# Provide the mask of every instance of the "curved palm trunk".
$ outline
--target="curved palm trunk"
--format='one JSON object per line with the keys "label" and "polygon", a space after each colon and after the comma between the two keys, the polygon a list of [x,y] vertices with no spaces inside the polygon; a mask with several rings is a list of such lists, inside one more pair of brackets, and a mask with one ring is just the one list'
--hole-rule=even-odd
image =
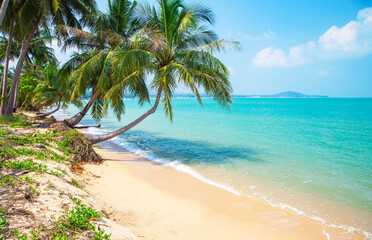
{"label": "curved palm trunk", "polygon": [[93,95],[92,95],[90,100],[86,106],[85,105],[84,109],[74,116],[69,119],[65,119],[64,121],[68,126],[73,127],[79,123],[84,117],[90,108],[93,104],[94,102],[99,96],[101,92],[100,90],[96,90]]}
{"label": "curved palm trunk", "polygon": [[7,92],[8,76],[9,62],[11,46],[12,38],[13,38],[14,24],[14,20],[12,19],[10,23],[9,32],[9,37],[6,51],[5,62],[3,77],[2,82],[2,97],[0,106],[2,116],[5,112],[6,108],[5,98],[6,100]]}
{"label": "curved palm trunk", "polygon": [[62,99],[60,97],[59,101],[58,106],[55,110],[51,111],[51,112],[36,116],[37,117],[39,117],[44,118],[52,114],[53,114],[59,110],[61,106]]}
{"label": "curved palm trunk", "polygon": [[0,13],[0,27],[2,24],[2,22],[4,18],[7,8],[8,4],[9,4],[9,0],[4,0],[1,6]]}
{"label": "curved palm trunk", "polygon": [[113,138],[125,132],[126,132],[135,126],[149,116],[155,112],[159,104],[163,88],[164,87],[159,87],[155,103],[153,107],[134,121],[124,127],[117,130],[108,134],[98,136],[92,135],[86,135],[87,140],[94,144],[108,140]]}
{"label": "curved palm trunk", "polygon": [[16,96],[16,91],[18,88],[21,73],[24,61],[25,58],[28,51],[28,49],[33,38],[35,32],[38,26],[42,16],[42,12],[40,12],[29,35],[28,36],[22,44],[21,51],[18,62],[17,63],[15,72],[13,78],[12,85],[10,90],[8,103],[7,106],[5,113],[6,116],[12,116],[13,114],[13,110],[14,102],[16,102],[17,101]]}
{"label": "curved palm trunk", "polygon": [[100,128],[101,126],[101,124],[97,125],[93,125],[81,126],[76,126],[73,128],[77,129],[81,129],[92,128],[92,127],[96,128]]}
{"label": "curved palm trunk", "polygon": [[45,100],[41,102],[41,103],[34,107],[37,109],[40,109],[46,104],[48,100]]}

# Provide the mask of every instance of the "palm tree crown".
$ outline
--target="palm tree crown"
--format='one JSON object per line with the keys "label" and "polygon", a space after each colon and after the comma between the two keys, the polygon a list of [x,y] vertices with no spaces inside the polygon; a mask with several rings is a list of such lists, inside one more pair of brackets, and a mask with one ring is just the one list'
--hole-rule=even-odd
{"label": "palm tree crown", "polygon": [[[84,19],[84,23],[90,26],[89,32],[65,26],[59,27],[69,32],[71,36],[65,40],[64,49],[72,46],[76,46],[83,51],[74,55],[63,67],[62,74],[71,81],[75,82],[75,86],[72,98],[85,94],[89,88],[92,90],[92,95],[97,97],[93,99],[92,108],[92,116],[98,121],[104,114],[103,105],[104,101],[103,97],[105,92],[111,88],[113,84],[112,76],[113,72],[113,57],[117,48],[124,45],[137,32],[140,27],[139,23],[134,16],[134,8],[138,3],[125,0],[108,1],[109,7],[108,13],[99,13],[89,16]],[[112,106],[119,120],[124,110],[121,98],[112,105]],[[75,125],[79,121],[71,121],[69,125]],[[97,91],[99,94],[94,95]]]}
{"label": "palm tree crown", "polygon": [[133,122],[114,132],[100,136],[87,136],[92,143],[101,142],[126,132],[150,115],[155,112],[161,98],[165,114],[172,120],[173,116],[171,101],[174,91],[180,84],[187,87],[194,93],[200,104],[203,104],[199,92],[199,87],[203,88],[206,93],[210,95],[222,106],[228,108],[232,101],[231,94],[232,90],[229,81],[229,71],[219,59],[212,54],[231,49],[239,49],[239,43],[219,40],[217,36],[210,28],[214,18],[210,9],[201,4],[187,5],[181,0],[158,0],[158,8],[152,8],[147,5],[142,5],[137,12],[140,23],[144,26],[123,48],[119,48],[114,57],[115,67],[114,79],[115,83],[106,93],[106,100],[113,103],[123,96],[123,92],[134,91],[139,96],[148,96],[148,90],[145,81],[146,73],[150,73],[155,77],[150,84],[151,88],[157,91],[157,96],[154,106],[147,112]]}
{"label": "palm tree crown", "polygon": [[[201,105],[202,103],[198,88],[202,87],[207,94],[212,96],[221,105],[228,108],[232,101],[231,96],[231,87],[229,81],[229,72],[226,66],[217,58],[213,55],[214,53],[240,47],[238,43],[219,40],[217,35],[209,27],[214,21],[214,17],[210,9],[201,4],[187,5],[181,0],[158,0],[158,8],[152,8],[147,5],[142,5],[139,11],[140,21],[145,27],[140,31],[136,35],[134,40],[131,44],[133,49],[130,54],[125,48],[116,56],[116,60],[122,69],[137,63],[138,68],[142,69],[146,68],[155,75],[154,79],[151,84],[152,88],[156,89],[163,88],[163,104],[166,115],[172,120],[172,109],[171,100],[174,90],[179,84],[184,85],[192,91]],[[108,96],[118,94],[119,89],[113,88]],[[121,86],[125,87],[130,78],[122,79]],[[132,78],[137,78],[140,76],[133,73]],[[125,74],[118,74],[124,77]]]}

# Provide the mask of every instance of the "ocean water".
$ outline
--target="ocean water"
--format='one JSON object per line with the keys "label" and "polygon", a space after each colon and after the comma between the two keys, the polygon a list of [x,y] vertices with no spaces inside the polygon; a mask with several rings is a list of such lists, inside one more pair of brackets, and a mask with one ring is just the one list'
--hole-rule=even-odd
{"label": "ocean water", "polygon": [[[189,98],[173,98],[174,119],[173,123],[166,119],[160,106],[157,112],[128,132],[115,139],[114,142],[151,160],[172,166],[179,170],[187,172],[202,180],[223,188],[237,194],[260,198],[274,206],[301,214],[331,226],[362,232],[370,238],[372,231],[372,99],[344,99],[340,98],[308,99],[270,99],[236,98],[230,111],[221,109],[211,98],[203,98],[204,106],[200,107],[195,99]],[[102,121],[102,130],[91,129],[92,133],[100,134],[106,131],[117,129],[133,120],[152,106],[148,103],[141,107],[133,100],[126,100],[126,112],[120,123],[110,111]],[[76,113],[77,109],[71,107],[64,113],[68,115]],[[85,124],[94,124],[92,118],[88,117],[81,122]]]}

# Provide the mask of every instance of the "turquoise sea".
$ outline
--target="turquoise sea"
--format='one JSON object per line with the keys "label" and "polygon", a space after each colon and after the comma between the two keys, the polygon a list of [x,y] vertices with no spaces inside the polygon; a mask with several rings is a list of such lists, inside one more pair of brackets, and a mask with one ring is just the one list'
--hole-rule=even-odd
{"label": "turquoise sea", "polygon": [[[187,172],[203,180],[237,194],[260,198],[275,206],[304,215],[329,226],[340,227],[353,231],[360,231],[370,238],[372,231],[372,99],[316,98],[301,99],[251,98],[236,98],[230,111],[221,109],[211,98],[203,98],[204,107],[200,107],[195,99],[189,98],[173,98],[174,116],[173,124],[166,119],[160,106],[157,112],[128,132],[115,139],[114,142],[151,160],[172,166],[179,170]],[[99,134],[104,131],[117,129],[133,120],[149,108],[150,104],[139,107],[135,100],[126,100],[126,113],[120,122],[116,120],[111,111],[102,121],[102,130],[91,129],[92,133]],[[77,109],[71,106],[64,114],[70,115],[76,113]],[[81,124],[94,124],[93,120],[88,117]]]}

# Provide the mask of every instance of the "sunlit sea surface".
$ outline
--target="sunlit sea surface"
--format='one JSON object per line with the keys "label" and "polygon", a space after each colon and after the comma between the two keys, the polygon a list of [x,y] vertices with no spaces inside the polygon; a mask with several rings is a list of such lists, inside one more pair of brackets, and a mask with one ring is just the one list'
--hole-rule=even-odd
{"label": "sunlit sea surface", "polygon": [[[353,231],[363,232],[368,238],[372,232],[372,99],[311,98],[307,99],[268,99],[236,98],[230,111],[221,109],[211,98],[203,98],[204,107],[200,107],[195,99],[189,98],[173,98],[174,119],[173,124],[165,117],[160,106],[156,114],[150,116],[130,131],[112,141],[151,160],[172,166],[179,170],[187,172],[202,180],[223,188],[234,193],[262,199],[270,204],[311,218],[329,226],[340,227]],[[127,99],[126,104],[126,112],[121,121],[117,120],[111,112],[101,121],[102,129],[90,129],[91,133],[99,134],[122,127],[149,109],[151,105],[138,106],[136,101]],[[73,106],[59,114],[74,115],[78,110]],[[88,116],[81,123],[89,125],[96,123]]]}

